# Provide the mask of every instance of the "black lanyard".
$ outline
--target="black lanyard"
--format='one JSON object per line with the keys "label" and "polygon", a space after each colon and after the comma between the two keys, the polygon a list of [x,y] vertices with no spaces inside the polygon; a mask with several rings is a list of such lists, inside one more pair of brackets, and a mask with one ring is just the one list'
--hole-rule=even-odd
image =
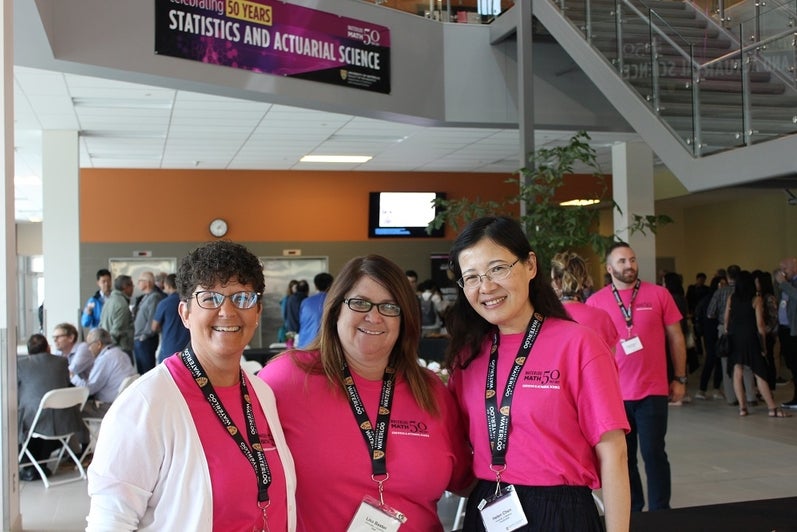
{"label": "black lanyard", "polygon": [[486,398],[486,414],[488,435],[492,451],[492,466],[505,466],[510,424],[510,409],[515,387],[544,321],[544,317],[538,313],[534,313],[527,329],[525,338],[519,349],[509,374],[499,408],[497,397],[497,376],[499,335],[497,331],[493,333],[493,339],[487,371],[485,400]]}
{"label": "black lanyard", "polygon": [[628,332],[628,336],[630,337],[630,333],[633,327],[632,310],[633,312],[633,303],[638,293],[640,285],[640,281],[638,278],[635,283],[629,304],[630,305],[626,308],[615,285],[612,282],[612,291],[619,308],[625,320]]}
{"label": "black lanyard", "polygon": [[181,352],[181,359],[189,371],[216,415],[226,430],[234,440],[243,454],[253,467],[258,481],[258,503],[269,502],[268,489],[271,483],[271,473],[262,446],[260,442],[250,397],[244,374],[240,369],[240,387],[249,443],[248,445],[221,402],[208,378],[207,374],[189,345]]}
{"label": "black lanyard", "polygon": [[395,370],[387,365],[383,376],[379,407],[376,419],[375,429],[371,424],[351,373],[346,362],[341,366],[348,399],[353,413],[362,433],[371,458],[372,466],[372,477],[387,475],[386,460],[386,451],[389,421],[390,417],[395,383]]}

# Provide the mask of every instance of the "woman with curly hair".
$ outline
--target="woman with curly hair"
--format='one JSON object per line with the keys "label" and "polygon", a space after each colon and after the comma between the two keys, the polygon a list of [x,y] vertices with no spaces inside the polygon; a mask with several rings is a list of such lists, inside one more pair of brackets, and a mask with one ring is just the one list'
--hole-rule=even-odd
{"label": "woman with curly hair", "polygon": [[182,260],[176,276],[181,300],[178,309],[183,323],[192,333],[189,345],[137,380],[113,404],[105,417],[88,475],[91,504],[87,530],[193,530],[249,530],[294,531],[296,518],[294,500],[295,478],[292,458],[286,445],[271,389],[258,379],[250,379],[240,366],[243,351],[254,335],[262,312],[261,298],[265,285],[262,266],[258,258],[242,245],[220,240],[200,246]]}

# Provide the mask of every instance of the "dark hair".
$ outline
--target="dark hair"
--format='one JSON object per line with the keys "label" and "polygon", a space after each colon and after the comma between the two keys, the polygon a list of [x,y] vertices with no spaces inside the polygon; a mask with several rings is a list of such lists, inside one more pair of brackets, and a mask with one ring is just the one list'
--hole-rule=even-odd
{"label": "dark hair", "polygon": [[727,267],[726,276],[729,281],[733,280],[736,281],[739,275],[742,270],[741,270],[740,266],[734,264]]}
{"label": "dark hair", "polygon": [[328,273],[318,273],[314,278],[314,283],[316,290],[323,292],[328,290],[333,281],[333,276]]}
{"label": "dark hair", "polygon": [[621,241],[617,241],[610,245],[607,249],[605,253],[604,261],[607,263],[609,262],[609,258],[613,251],[619,248],[632,248],[628,243]]}
{"label": "dark hair", "polygon": [[49,345],[46,337],[41,334],[38,333],[31,335],[27,342],[27,350],[30,355],[45,353],[49,353]]}
{"label": "dark hair", "polygon": [[123,291],[127,286],[131,286],[133,284],[131,276],[122,274],[116,277],[114,281],[114,289],[119,291]]}
{"label": "dark hair", "polygon": [[53,328],[56,329],[63,329],[66,335],[72,337],[72,342],[77,342],[78,338],[78,332],[75,326],[69,323],[60,323]]}
{"label": "dark hair", "polygon": [[177,284],[181,299],[189,300],[197,287],[211,287],[217,284],[225,285],[236,281],[243,285],[251,285],[253,290],[261,294],[265,289],[265,282],[262,263],[252,252],[242,245],[224,240],[207,243],[191,252],[181,260],[177,273]]}
{"label": "dark hair", "polygon": [[[532,250],[529,242],[519,223],[514,219],[504,216],[479,218],[469,223],[456,239],[449,253],[450,260],[449,266],[457,280],[463,275],[458,261],[460,253],[486,238],[507,249],[523,262],[527,261]],[[452,368],[456,366],[465,367],[479,354],[484,337],[494,329],[493,325],[478,314],[472,307],[461,288],[457,292],[457,297],[447,315],[446,327],[451,337],[446,353],[446,366]],[[538,263],[537,274],[529,283],[529,298],[536,311],[547,317],[553,317],[571,320],[550,284],[549,276],[542,273]],[[468,353],[462,352],[468,347]]]}
{"label": "dark hair", "polygon": [[699,272],[696,276],[696,279],[702,278],[703,280],[707,279],[707,275],[703,272]]}
{"label": "dark hair", "polygon": [[296,293],[302,293],[307,294],[309,291],[309,285],[307,281],[305,280],[301,280],[297,282],[296,289]]}
{"label": "dark hair", "polygon": [[96,279],[98,280],[102,277],[107,276],[111,277],[111,273],[108,269],[102,268],[103,269],[99,269],[96,273]]}
{"label": "dark hair", "polygon": [[165,275],[167,276],[163,279],[163,282],[164,286],[168,286],[169,288],[176,289],[177,285],[176,274],[172,273],[172,274]]}
{"label": "dark hair", "polygon": [[757,279],[760,287],[760,291],[762,295],[770,294],[774,294],[774,288],[771,273],[766,271],[758,270],[754,270],[752,273],[755,281]]}
{"label": "dark hair", "polygon": [[751,303],[756,294],[754,279],[752,273],[746,270],[742,270],[736,279],[735,287],[732,296],[733,300],[743,303]]}
{"label": "dark hair", "polygon": [[416,280],[418,277],[418,275],[416,271],[414,270],[406,270],[405,273],[405,277],[414,277]]}
{"label": "dark hair", "polygon": [[295,289],[298,284],[298,280],[293,279],[289,281],[286,291],[286,296],[289,296],[293,294]]}
{"label": "dark hair", "polygon": [[684,295],[684,292],[682,278],[680,274],[673,272],[668,272],[664,274],[663,280],[664,286],[671,294]]}
{"label": "dark hair", "polygon": [[326,297],[319,335],[306,349],[310,351],[319,350],[319,358],[308,361],[299,354],[293,358],[298,365],[307,371],[322,373],[344,394],[345,390],[341,369],[345,356],[337,327],[345,296],[360,279],[368,277],[385,288],[401,309],[399,318],[401,322],[399,334],[390,356],[390,363],[397,373],[406,379],[416,403],[426,411],[436,414],[439,410],[429,385],[429,379],[436,378],[418,364],[418,351],[421,327],[420,311],[415,292],[407,281],[405,273],[394,263],[385,257],[374,254],[351,259],[342,269],[333,282]]}

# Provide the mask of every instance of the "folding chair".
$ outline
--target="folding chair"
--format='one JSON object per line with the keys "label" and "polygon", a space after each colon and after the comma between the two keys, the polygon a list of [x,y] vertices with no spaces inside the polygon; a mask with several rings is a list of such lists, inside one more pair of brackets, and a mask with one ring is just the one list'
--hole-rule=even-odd
{"label": "folding chair", "polygon": [[[89,443],[87,444],[80,457],[81,464],[86,457],[94,451],[101,426],[102,418],[98,417],[84,417],[83,422],[87,429],[90,437]],[[141,375],[136,373],[123,379],[118,389],[117,397]]]}
{"label": "folding chair", "polygon": [[[36,431],[37,425],[42,414],[46,409],[65,409],[77,406],[82,409],[89,395],[89,390],[85,387],[70,387],[51,390],[43,396],[30,428],[18,456],[19,466],[33,466],[38,472],[46,488],[55,485],[86,479],[86,473],[80,461],[70,447],[68,442],[76,431],[53,435],[46,435]],[[80,476],[55,482],[51,482],[46,475],[41,465],[55,461],[54,474],[63,457],[65,450],[78,468]],[[32,438],[61,442],[61,446],[57,458],[50,457],[37,461],[28,448],[30,442]],[[27,456],[30,461],[23,463],[23,456]]]}

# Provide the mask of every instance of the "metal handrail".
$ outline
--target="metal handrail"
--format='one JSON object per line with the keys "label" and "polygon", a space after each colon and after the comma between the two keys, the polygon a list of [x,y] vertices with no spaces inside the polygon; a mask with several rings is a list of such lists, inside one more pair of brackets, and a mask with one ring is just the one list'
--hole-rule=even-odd
{"label": "metal handrail", "polygon": [[740,49],[733,51],[711,60],[703,63],[703,67],[711,66],[717,63],[748,52],[760,47],[788,36],[790,35],[797,34],[797,30],[793,29],[785,30],[766,39],[742,46]]}

